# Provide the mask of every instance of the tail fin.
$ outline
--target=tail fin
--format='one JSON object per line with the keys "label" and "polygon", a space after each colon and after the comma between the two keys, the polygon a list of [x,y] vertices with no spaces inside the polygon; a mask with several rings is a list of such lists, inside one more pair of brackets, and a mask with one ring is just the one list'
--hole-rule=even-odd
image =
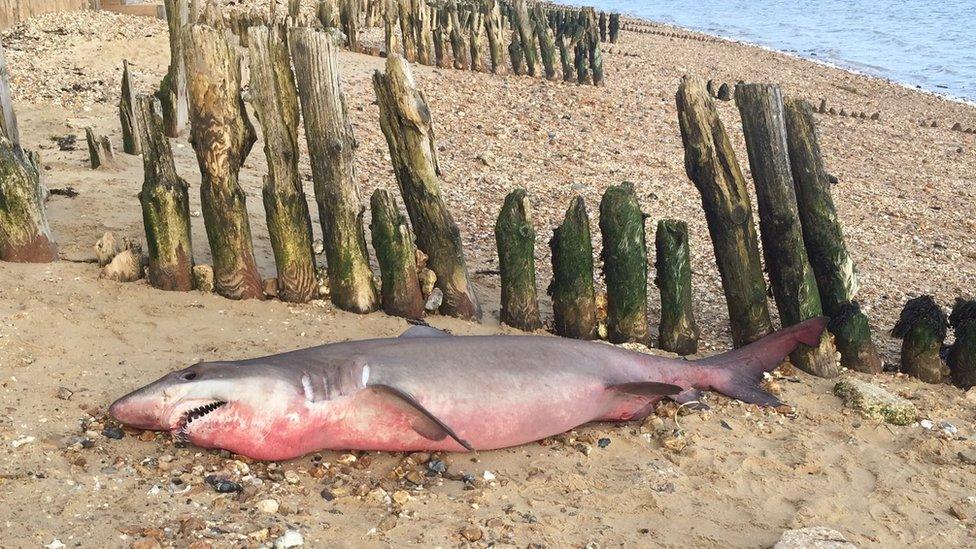
{"label": "tail fin", "polygon": [[774,369],[801,343],[812,346],[817,345],[828,321],[828,317],[815,317],[769,335],[744,347],[715,356],[695,361],[696,364],[708,367],[705,375],[709,388],[725,395],[745,402],[768,406],[778,406],[782,403],[773,395],[761,389],[759,385],[764,373]]}

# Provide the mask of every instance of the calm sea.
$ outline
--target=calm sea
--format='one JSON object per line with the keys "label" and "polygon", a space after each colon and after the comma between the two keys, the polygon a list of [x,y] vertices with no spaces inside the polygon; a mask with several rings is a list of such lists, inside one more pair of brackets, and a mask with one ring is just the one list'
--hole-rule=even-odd
{"label": "calm sea", "polygon": [[976,101],[976,0],[631,0],[596,0],[586,3],[603,10],[612,10],[654,21],[668,23],[711,34],[739,40],[817,60],[957,98]]}

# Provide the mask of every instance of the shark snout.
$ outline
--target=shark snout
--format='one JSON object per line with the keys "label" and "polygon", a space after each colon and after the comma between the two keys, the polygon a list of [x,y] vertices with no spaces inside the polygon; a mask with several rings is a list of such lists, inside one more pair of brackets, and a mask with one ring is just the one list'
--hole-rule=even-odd
{"label": "shark snout", "polygon": [[164,424],[166,417],[163,412],[165,407],[159,398],[143,394],[138,390],[117,400],[109,407],[109,415],[121,423],[140,429],[151,430],[165,430],[169,427]]}

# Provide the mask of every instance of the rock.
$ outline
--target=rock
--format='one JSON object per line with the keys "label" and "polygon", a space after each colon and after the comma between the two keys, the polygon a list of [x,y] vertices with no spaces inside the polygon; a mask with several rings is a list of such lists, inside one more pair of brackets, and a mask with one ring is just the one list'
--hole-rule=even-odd
{"label": "rock", "polygon": [[214,290],[214,274],[212,266],[208,265],[194,265],[192,273],[193,271],[194,288],[199,291],[207,293],[212,293]]}
{"label": "rock", "polygon": [[908,425],[917,420],[918,411],[914,404],[909,401],[875,385],[852,378],[839,381],[834,388],[834,393],[843,399],[848,407],[858,411],[866,418],[883,420],[889,423],[897,425]]}
{"label": "rock", "polygon": [[134,247],[122,251],[115,256],[108,265],[104,266],[100,277],[119,282],[131,282],[141,279],[144,273],[142,250]]}
{"label": "rock", "polygon": [[278,298],[278,282],[276,277],[271,278],[263,279],[262,284],[263,288],[263,292],[266,297],[273,298]]}
{"label": "rock", "polygon": [[409,493],[403,490],[396,490],[392,495],[392,501],[398,505],[402,506],[409,502],[412,498]]}
{"label": "rock", "polygon": [[606,448],[610,445],[611,441],[609,438],[600,438],[597,443],[600,448]]}
{"label": "rock", "polygon": [[108,231],[98,240],[94,246],[94,250],[97,262],[100,267],[104,267],[110,263],[118,254],[129,246],[129,241],[125,238],[119,239],[113,232]]}
{"label": "rock", "polygon": [[433,288],[425,304],[425,310],[429,312],[434,312],[439,309],[443,302],[443,294],[440,288]]}
{"label": "rock", "polygon": [[880,112],[876,112],[871,115],[870,119],[875,121],[880,120]]}
{"label": "rock", "polygon": [[976,450],[970,449],[966,450],[958,451],[957,456],[959,460],[968,465],[976,465]]}
{"label": "rock", "polygon": [[821,114],[826,114],[827,110],[827,102],[825,98],[822,98],[818,108],[817,112]]}
{"label": "rock", "polygon": [[36,441],[36,437],[32,436],[22,436],[17,439],[12,441],[10,445],[14,448],[18,448],[24,445],[32,443]]}
{"label": "rock", "polygon": [[950,128],[954,131],[962,131],[962,125],[958,122],[957,122]]}
{"label": "rock", "polygon": [[830,107],[828,110],[828,114],[832,115],[836,115],[837,113],[837,112],[834,107]]}
{"label": "rock", "polygon": [[161,547],[160,543],[156,540],[152,538],[141,538],[143,539],[136,540],[131,543],[130,549],[160,549]]}
{"label": "rock", "polygon": [[474,525],[467,525],[460,530],[460,535],[466,540],[470,542],[476,542],[482,539],[483,535],[482,530],[478,527]]}
{"label": "rock", "polygon": [[58,399],[65,400],[70,400],[74,393],[69,389],[64,386],[59,387],[56,395]]}
{"label": "rock", "polygon": [[383,531],[387,531],[391,530],[396,527],[397,523],[397,517],[394,515],[388,515],[383,518],[377,526],[379,530]]}
{"label": "rock", "polygon": [[923,428],[927,430],[931,430],[934,426],[934,424],[931,420],[925,419],[924,419],[919,422],[919,425]]}
{"label": "rock", "polygon": [[491,152],[485,151],[477,156],[477,160],[482,164],[487,167],[493,167],[496,163],[494,156]]}
{"label": "rock", "polygon": [[302,546],[304,545],[304,540],[302,534],[296,530],[287,530],[284,534],[275,540],[274,545],[274,549],[285,549]]}
{"label": "rock", "polygon": [[435,287],[437,278],[435,273],[431,270],[423,267],[418,273],[422,293],[426,299],[431,295]]}
{"label": "rock", "polygon": [[427,462],[427,468],[430,473],[437,474],[442,474],[446,472],[448,468],[445,462],[444,461],[437,459]]}
{"label": "rock", "polygon": [[224,478],[219,477],[215,475],[207,475],[204,480],[209,485],[218,493],[225,493],[242,492],[242,485]]}
{"label": "rock", "polygon": [[117,427],[107,427],[102,431],[102,435],[108,438],[116,440],[120,440],[124,438],[125,434],[123,430]]}
{"label": "rock", "polygon": [[277,500],[271,499],[265,499],[256,503],[255,507],[261,512],[268,514],[273,514],[277,513],[279,509],[279,504]]}
{"label": "rock", "polygon": [[292,470],[287,470],[284,474],[285,481],[292,485],[300,483],[300,477],[296,471]]}
{"label": "rock", "polygon": [[313,242],[313,252],[317,255],[322,255],[324,252],[324,243],[322,239],[315,239]]}
{"label": "rock", "polygon": [[856,545],[848,541],[840,532],[824,527],[815,526],[794,530],[789,530],[783,533],[780,540],[774,545],[772,549],[857,549]]}

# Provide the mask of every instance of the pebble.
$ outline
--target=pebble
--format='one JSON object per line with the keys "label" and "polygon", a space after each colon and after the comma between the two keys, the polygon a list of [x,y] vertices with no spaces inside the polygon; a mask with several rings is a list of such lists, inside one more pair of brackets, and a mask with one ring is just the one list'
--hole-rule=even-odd
{"label": "pebble", "polygon": [[11,442],[12,448],[18,448],[24,445],[32,443],[36,441],[36,437],[32,436],[23,436]]}
{"label": "pebble", "polygon": [[774,545],[772,549],[857,549],[856,545],[850,542],[839,532],[825,527],[817,526],[785,531],[778,542]]}
{"label": "pebble", "polygon": [[278,512],[279,508],[279,502],[273,499],[265,499],[258,502],[255,507],[262,513],[270,514],[274,514]]}
{"label": "pebble", "polygon": [[976,465],[976,450],[970,450],[964,450],[957,453],[959,460],[968,465]]}
{"label": "pebble", "polygon": [[919,421],[919,425],[923,428],[927,430],[931,430],[934,426],[934,423],[930,420],[926,419]]}
{"label": "pebble", "polygon": [[600,438],[597,443],[600,448],[606,448],[611,444],[611,440],[608,438]]}
{"label": "pebble", "polygon": [[291,470],[287,470],[284,474],[285,481],[292,485],[300,483],[300,477],[297,472]]}
{"label": "pebble", "polygon": [[204,480],[208,484],[218,493],[233,493],[242,491],[242,486],[235,482],[212,475],[207,475]]}
{"label": "pebble", "polygon": [[475,542],[481,540],[483,536],[482,530],[478,527],[474,525],[467,525],[461,529],[460,534],[464,539],[471,542]]}
{"label": "pebble", "polygon": [[74,393],[68,388],[62,386],[58,388],[57,394],[57,398],[61,400],[70,400]]}
{"label": "pebble", "polygon": [[335,498],[335,495],[328,489],[323,489],[320,493],[321,497],[326,501],[332,502]]}
{"label": "pebble", "polygon": [[425,304],[425,309],[429,312],[435,311],[439,309],[443,302],[443,293],[441,289],[435,287],[432,291]]}
{"label": "pebble", "polygon": [[444,461],[438,459],[434,459],[427,463],[427,468],[429,472],[436,474],[442,474],[446,472],[448,468]]}
{"label": "pebble", "polygon": [[138,540],[133,541],[130,546],[130,549],[157,549],[161,548],[160,543],[156,540],[152,538],[143,538]]}
{"label": "pebble", "polygon": [[483,479],[488,482],[490,482],[496,480],[496,476],[490,471],[486,470],[483,473]]}
{"label": "pebble", "polygon": [[124,438],[125,434],[123,430],[117,427],[107,427],[102,431],[102,435],[108,438],[116,440],[120,440]]}
{"label": "pebble", "polygon": [[45,549],[64,549],[66,546],[59,539],[55,539],[49,544],[45,545]]}
{"label": "pebble", "polygon": [[284,534],[275,540],[274,545],[274,549],[285,549],[302,546],[304,545],[304,540],[302,534],[296,530],[287,530]]}
{"label": "pebble", "polygon": [[396,527],[397,523],[397,517],[394,515],[388,515],[382,519],[378,525],[378,529],[382,531],[388,531]]}

